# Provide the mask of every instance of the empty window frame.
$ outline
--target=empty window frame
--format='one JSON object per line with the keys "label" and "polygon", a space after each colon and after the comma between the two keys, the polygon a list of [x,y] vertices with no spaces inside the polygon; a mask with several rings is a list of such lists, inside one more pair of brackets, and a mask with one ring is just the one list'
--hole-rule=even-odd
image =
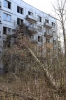
{"label": "empty window frame", "polygon": [[52,27],[55,27],[55,23],[53,21],[52,23]]}
{"label": "empty window frame", "polygon": [[41,22],[42,22],[42,17],[38,16],[38,21]]}
{"label": "empty window frame", "polygon": [[23,20],[19,18],[17,18],[17,23],[18,25],[22,25],[23,24]]}
{"label": "empty window frame", "polygon": [[38,36],[38,42],[42,42],[42,36]]}
{"label": "empty window frame", "polygon": [[45,23],[49,23],[49,20],[47,19],[45,19]]}
{"label": "empty window frame", "polygon": [[3,27],[3,34],[7,34],[7,27]]}
{"label": "empty window frame", "polygon": [[3,14],[3,20],[6,21],[11,22],[11,15],[4,13]]}
{"label": "empty window frame", "polygon": [[18,6],[17,7],[17,12],[21,14],[25,13],[23,11],[24,9]]}
{"label": "empty window frame", "polygon": [[6,0],[4,0],[4,7],[9,8],[7,9],[11,9],[11,2]]}
{"label": "empty window frame", "polygon": [[33,15],[33,13],[29,11],[28,10],[28,15],[34,16]]}

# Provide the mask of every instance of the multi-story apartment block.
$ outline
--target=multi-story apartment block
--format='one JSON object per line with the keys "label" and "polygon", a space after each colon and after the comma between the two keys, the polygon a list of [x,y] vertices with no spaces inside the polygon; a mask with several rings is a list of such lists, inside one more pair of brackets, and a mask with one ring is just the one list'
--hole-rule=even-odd
{"label": "multi-story apartment block", "polygon": [[[57,37],[57,32],[56,19],[49,15],[43,12],[28,4],[21,0],[0,0],[0,51],[2,51],[1,47],[3,47],[3,42],[5,41],[8,34],[12,34],[14,33],[14,29],[16,29],[17,25],[22,24],[23,22],[27,25],[29,30],[34,32],[30,33],[32,34],[30,38],[30,39],[32,42],[36,42],[39,46],[42,45],[44,46],[41,48],[45,48],[47,46],[49,49],[49,45],[50,43],[50,47],[54,48],[52,46],[53,44],[56,45]],[[45,52],[47,50],[46,48]],[[47,43],[48,45],[45,44]]]}

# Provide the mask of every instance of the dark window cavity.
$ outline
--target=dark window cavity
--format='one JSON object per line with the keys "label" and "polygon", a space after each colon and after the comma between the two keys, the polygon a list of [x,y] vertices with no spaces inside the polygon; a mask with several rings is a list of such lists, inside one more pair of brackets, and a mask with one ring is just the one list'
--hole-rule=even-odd
{"label": "dark window cavity", "polygon": [[22,25],[23,24],[23,20],[19,18],[17,18],[17,23],[18,25]]}
{"label": "dark window cavity", "polygon": [[38,42],[42,42],[42,36],[38,36]]}
{"label": "dark window cavity", "polygon": [[55,27],[55,23],[53,21],[52,23],[52,27]]}
{"label": "dark window cavity", "polygon": [[23,14],[23,8],[22,8],[18,6],[17,7],[17,11],[18,13]]}
{"label": "dark window cavity", "polygon": [[42,17],[38,16],[38,21],[41,22],[42,22]]}
{"label": "dark window cavity", "polygon": [[11,9],[11,2],[8,1],[8,8]]}
{"label": "dark window cavity", "polygon": [[28,10],[28,15],[34,16],[33,15],[33,13],[29,11]]}
{"label": "dark window cavity", "polygon": [[49,23],[49,20],[45,19],[45,23]]}

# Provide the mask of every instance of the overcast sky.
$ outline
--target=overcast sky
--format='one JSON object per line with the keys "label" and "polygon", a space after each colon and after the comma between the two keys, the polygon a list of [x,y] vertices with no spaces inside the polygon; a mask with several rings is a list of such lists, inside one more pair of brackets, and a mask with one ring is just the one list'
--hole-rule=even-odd
{"label": "overcast sky", "polygon": [[55,3],[53,1],[55,0],[22,0],[29,4],[45,12],[46,13],[53,15],[52,12],[53,14],[52,9],[53,11],[52,3]]}

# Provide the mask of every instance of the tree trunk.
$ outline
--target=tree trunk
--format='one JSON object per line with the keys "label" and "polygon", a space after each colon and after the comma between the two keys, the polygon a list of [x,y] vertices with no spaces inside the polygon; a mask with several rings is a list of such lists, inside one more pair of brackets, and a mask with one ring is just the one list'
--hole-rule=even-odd
{"label": "tree trunk", "polygon": [[65,59],[66,57],[66,41],[65,34],[64,23],[62,21],[62,27],[64,40],[64,44],[65,54]]}
{"label": "tree trunk", "polygon": [[36,61],[37,62],[39,63],[40,67],[41,68],[42,68],[46,76],[46,78],[47,78],[49,83],[56,89],[60,88],[59,87],[59,84],[55,82],[54,78],[53,77],[44,66],[36,56],[32,50],[28,47],[27,48]]}

